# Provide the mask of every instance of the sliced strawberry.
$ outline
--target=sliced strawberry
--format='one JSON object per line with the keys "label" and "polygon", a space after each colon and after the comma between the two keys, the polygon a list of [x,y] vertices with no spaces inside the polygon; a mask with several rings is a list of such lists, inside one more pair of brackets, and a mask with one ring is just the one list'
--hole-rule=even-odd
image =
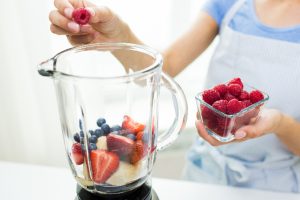
{"label": "sliced strawberry", "polygon": [[82,151],[81,144],[79,143],[74,143],[72,146],[72,155],[74,160],[77,165],[79,165],[83,164],[84,160],[84,159]]}
{"label": "sliced strawberry", "polygon": [[90,154],[91,163],[93,175],[93,181],[97,183],[102,183],[106,182],[113,173],[118,169],[119,165],[119,158],[116,153],[105,151],[107,150],[101,150],[97,149],[99,150],[92,150]]}
{"label": "sliced strawberry", "polygon": [[136,136],[136,140],[142,140],[143,139],[144,131],[141,131],[137,133]]}
{"label": "sliced strawberry", "polygon": [[133,119],[126,115],[125,115],[123,119],[122,126],[123,129],[133,131],[131,132],[137,133],[144,130],[145,126],[145,125],[142,124],[134,121]]}
{"label": "sliced strawberry", "polygon": [[134,149],[131,155],[130,162],[133,164],[137,163],[140,160],[147,154],[147,145],[146,145],[140,140],[136,141],[135,144]]}
{"label": "sliced strawberry", "polygon": [[117,154],[120,156],[125,156],[129,155],[133,151],[134,145],[134,141],[131,139],[120,135],[110,134],[107,137],[107,144],[108,150]]}

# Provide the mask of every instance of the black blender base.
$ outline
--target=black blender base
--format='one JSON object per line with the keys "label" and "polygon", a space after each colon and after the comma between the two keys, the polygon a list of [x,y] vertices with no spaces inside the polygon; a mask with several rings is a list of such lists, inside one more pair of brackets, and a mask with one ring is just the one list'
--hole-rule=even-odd
{"label": "black blender base", "polygon": [[156,193],[147,183],[144,184],[135,190],[129,193],[114,195],[113,196],[111,195],[108,196],[104,195],[93,194],[93,193],[87,191],[78,185],[77,186],[77,197],[74,199],[77,200],[159,200],[159,199]]}

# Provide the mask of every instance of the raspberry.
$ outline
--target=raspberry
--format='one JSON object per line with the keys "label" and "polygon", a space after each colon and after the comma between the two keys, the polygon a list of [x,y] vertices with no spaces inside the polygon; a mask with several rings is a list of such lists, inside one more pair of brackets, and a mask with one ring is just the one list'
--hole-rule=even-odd
{"label": "raspberry", "polygon": [[205,123],[205,124],[210,130],[214,130],[218,125],[216,120],[214,117],[213,119],[207,120]]}
{"label": "raspberry", "polygon": [[253,90],[255,91],[250,92],[250,100],[253,104],[258,102],[264,99],[264,95],[259,91],[257,90]]}
{"label": "raspberry", "polygon": [[239,97],[239,100],[244,101],[245,100],[249,100],[249,93],[246,91],[242,91]]}
{"label": "raspberry", "polygon": [[205,106],[201,106],[201,113],[203,120],[207,120],[215,118],[213,117],[215,116],[213,111],[207,107]]}
{"label": "raspberry", "polygon": [[229,81],[228,85],[232,84],[236,84],[240,85],[243,90],[243,86],[244,86],[240,78],[235,78],[233,79],[230,81]]}
{"label": "raspberry", "polygon": [[229,101],[233,99],[236,99],[235,96],[234,96],[228,92],[228,93],[225,94],[223,98],[225,100]]}
{"label": "raspberry", "polygon": [[214,102],[212,106],[216,109],[224,113],[228,112],[227,111],[227,107],[228,101],[226,100],[219,100],[215,102]]}
{"label": "raspberry", "polygon": [[211,105],[215,102],[215,101],[220,100],[220,95],[217,91],[213,89],[208,89],[210,90],[205,90],[202,95],[203,100],[207,103]]}
{"label": "raspberry", "polygon": [[213,89],[217,91],[217,93],[218,91],[220,95],[223,96],[227,93],[228,89],[226,85],[225,84],[222,84],[215,86]]}
{"label": "raspberry", "polygon": [[229,93],[235,96],[235,97],[239,97],[242,91],[242,87],[238,84],[230,84],[228,87],[228,89]]}
{"label": "raspberry", "polygon": [[243,100],[242,103],[243,103],[245,108],[250,106],[251,105],[252,105],[251,101],[249,100]]}
{"label": "raspberry", "polygon": [[223,130],[225,131],[228,127],[231,121],[231,119],[229,118],[222,117],[218,117],[217,119],[218,127],[221,129],[219,130]]}
{"label": "raspberry", "polygon": [[74,10],[72,14],[72,19],[77,23],[81,25],[84,25],[88,23],[90,19],[91,15],[89,11],[87,9],[83,8],[78,8]]}
{"label": "raspberry", "polygon": [[240,101],[237,100],[237,99],[233,99],[229,101],[227,105],[227,113],[229,114],[233,114],[237,113],[243,109],[244,108],[244,104]]}

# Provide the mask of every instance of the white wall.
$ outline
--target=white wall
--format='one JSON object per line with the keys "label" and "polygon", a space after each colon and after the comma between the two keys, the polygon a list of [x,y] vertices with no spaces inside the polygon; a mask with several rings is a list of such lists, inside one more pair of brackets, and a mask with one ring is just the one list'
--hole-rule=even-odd
{"label": "white wall", "polygon": [[[2,7],[6,7],[0,13],[0,57],[1,61],[0,70],[0,156],[1,160],[36,163],[50,165],[65,166],[66,162],[62,139],[53,86],[51,81],[39,76],[36,71],[37,64],[69,46],[64,37],[51,34],[49,28],[48,13],[53,8],[52,1],[31,0],[27,1],[10,0],[1,2]],[[178,36],[191,24],[199,10],[203,1],[199,0],[154,0],[150,1],[142,0],[129,0],[125,1],[111,0],[93,0],[96,4],[109,6],[125,20],[145,43],[158,49],[163,49]],[[201,90],[211,49],[180,75],[176,79],[182,86],[185,91],[190,107],[189,113],[188,126],[192,128],[194,123],[196,108],[194,100],[194,95]],[[162,113],[162,118],[168,117]]]}

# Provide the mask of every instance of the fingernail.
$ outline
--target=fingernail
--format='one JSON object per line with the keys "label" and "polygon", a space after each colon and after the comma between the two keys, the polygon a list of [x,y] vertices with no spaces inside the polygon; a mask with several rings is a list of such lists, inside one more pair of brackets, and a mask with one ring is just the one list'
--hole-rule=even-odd
{"label": "fingernail", "polygon": [[78,24],[74,22],[69,22],[67,25],[68,27],[71,31],[77,33],[75,32],[79,32],[80,28],[79,24]]}
{"label": "fingernail", "polygon": [[94,9],[90,7],[87,7],[86,10],[88,10],[90,12],[91,16],[95,16],[95,14],[96,14]]}
{"label": "fingernail", "polygon": [[65,8],[64,11],[65,16],[71,19],[72,18],[72,14],[74,9],[72,8]]}
{"label": "fingernail", "polygon": [[246,133],[242,131],[239,131],[235,133],[235,138],[237,139],[241,139],[245,137],[246,135]]}

